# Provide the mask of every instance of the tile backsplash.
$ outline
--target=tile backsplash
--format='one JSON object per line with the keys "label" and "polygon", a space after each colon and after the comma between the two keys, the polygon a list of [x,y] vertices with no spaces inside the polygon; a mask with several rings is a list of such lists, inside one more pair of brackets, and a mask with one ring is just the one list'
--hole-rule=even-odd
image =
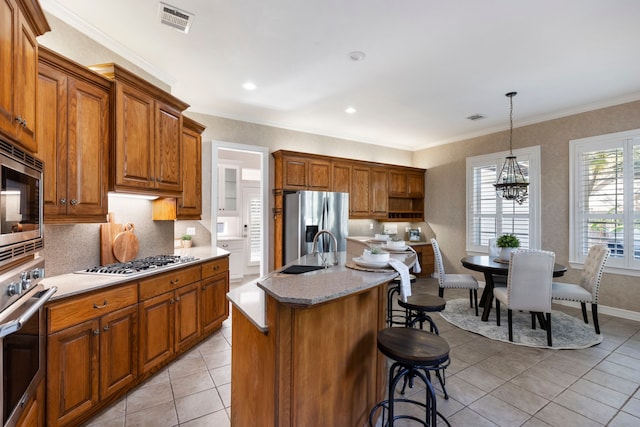
{"label": "tile backsplash", "polygon": [[[54,276],[84,269],[100,264],[100,224],[69,224],[59,225],[45,224],[44,231],[44,252],[47,276]],[[152,204],[149,200],[113,195],[109,195],[109,211],[115,213],[115,222],[122,224],[129,222],[133,223],[135,227],[134,231],[139,241],[139,248],[138,257],[173,253],[174,221],[152,221]]]}

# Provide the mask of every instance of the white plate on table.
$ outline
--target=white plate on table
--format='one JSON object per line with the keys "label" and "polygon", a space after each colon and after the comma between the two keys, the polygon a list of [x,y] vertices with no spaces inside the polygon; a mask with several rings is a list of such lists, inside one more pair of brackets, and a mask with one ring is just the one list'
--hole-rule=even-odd
{"label": "white plate on table", "polygon": [[387,244],[383,244],[382,247],[385,250],[392,253],[401,253],[405,252],[409,248],[407,245],[401,246],[392,246]]}
{"label": "white plate on table", "polygon": [[375,262],[366,260],[361,257],[355,257],[351,259],[356,265],[367,268],[383,268],[388,266],[388,262],[387,261],[379,262]]}

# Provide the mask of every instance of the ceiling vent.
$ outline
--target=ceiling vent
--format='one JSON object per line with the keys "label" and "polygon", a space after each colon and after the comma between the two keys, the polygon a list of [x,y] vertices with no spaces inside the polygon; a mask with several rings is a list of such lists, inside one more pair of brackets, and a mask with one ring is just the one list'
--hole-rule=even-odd
{"label": "ceiling vent", "polygon": [[159,4],[159,17],[161,23],[176,29],[186,34],[188,33],[195,16],[191,13],[183,10],[171,5],[161,2]]}

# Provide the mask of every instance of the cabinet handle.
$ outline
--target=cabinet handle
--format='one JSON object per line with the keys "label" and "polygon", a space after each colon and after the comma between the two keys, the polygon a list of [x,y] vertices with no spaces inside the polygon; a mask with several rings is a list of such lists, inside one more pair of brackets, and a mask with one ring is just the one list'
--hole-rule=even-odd
{"label": "cabinet handle", "polygon": [[93,331],[93,335],[96,336],[100,334],[100,330],[99,329],[96,329]]}
{"label": "cabinet handle", "polygon": [[17,116],[14,120],[18,122],[22,127],[26,127],[27,125],[27,124],[26,120],[21,117],[22,116]]}
{"label": "cabinet handle", "polygon": [[74,199],[71,199],[70,204],[74,206],[78,204],[78,200]]}
{"label": "cabinet handle", "polygon": [[104,300],[103,305],[99,306],[94,303],[93,308],[96,309],[101,309],[107,306],[108,303],[107,300]]}
{"label": "cabinet handle", "polygon": [[60,200],[60,204],[62,205],[66,205],[67,201],[66,198],[61,198]]}
{"label": "cabinet handle", "polygon": [[178,279],[173,279],[175,280],[171,280],[170,283],[172,285],[176,285],[178,284],[180,280]]}
{"label": "cabinet handle", "polygon": [[214,272],[215,271],[219,270],[220,267],[217,265],[213,267]]}
{"label": "cabinet handle", "polygon": [[176,301],[172,298],[170,301],[170,304],[174,304],[175,302]]}
{"label": "cabinet handle", "polygon": [[180,301],[180,297],[176,297],[176,302],[179,302]]}
{"label": "cabinet handle", "polygon": [[110,330],[109,326],[107,325],[106,324],[103,328],[104,331],[107,332]]}

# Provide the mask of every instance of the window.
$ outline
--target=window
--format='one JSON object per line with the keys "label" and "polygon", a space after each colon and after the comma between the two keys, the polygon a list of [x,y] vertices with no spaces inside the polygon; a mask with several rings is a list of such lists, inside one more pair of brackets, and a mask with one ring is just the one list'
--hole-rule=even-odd
{"label": "window", "polygon": [[640,275],[640,130],[636,130],[570,141],[571,196],[570,261],[582,265],[590,246],[604,243],[612,250],[607,266],[625,270],[618,273]]}
{"label": "window", "polygon": [[467,252],[488,253],[488,240],[505,233],[513,233],[517,235],[523,248],[540,248],[540,232],[539,228],[540,220],[540,147],[536,146],[512,151],[529,181],[529,196],[522,206],[512,201],[503,200],[496,195],[494,184],[504,161],[509,152],[503,152],[467,158]]}

